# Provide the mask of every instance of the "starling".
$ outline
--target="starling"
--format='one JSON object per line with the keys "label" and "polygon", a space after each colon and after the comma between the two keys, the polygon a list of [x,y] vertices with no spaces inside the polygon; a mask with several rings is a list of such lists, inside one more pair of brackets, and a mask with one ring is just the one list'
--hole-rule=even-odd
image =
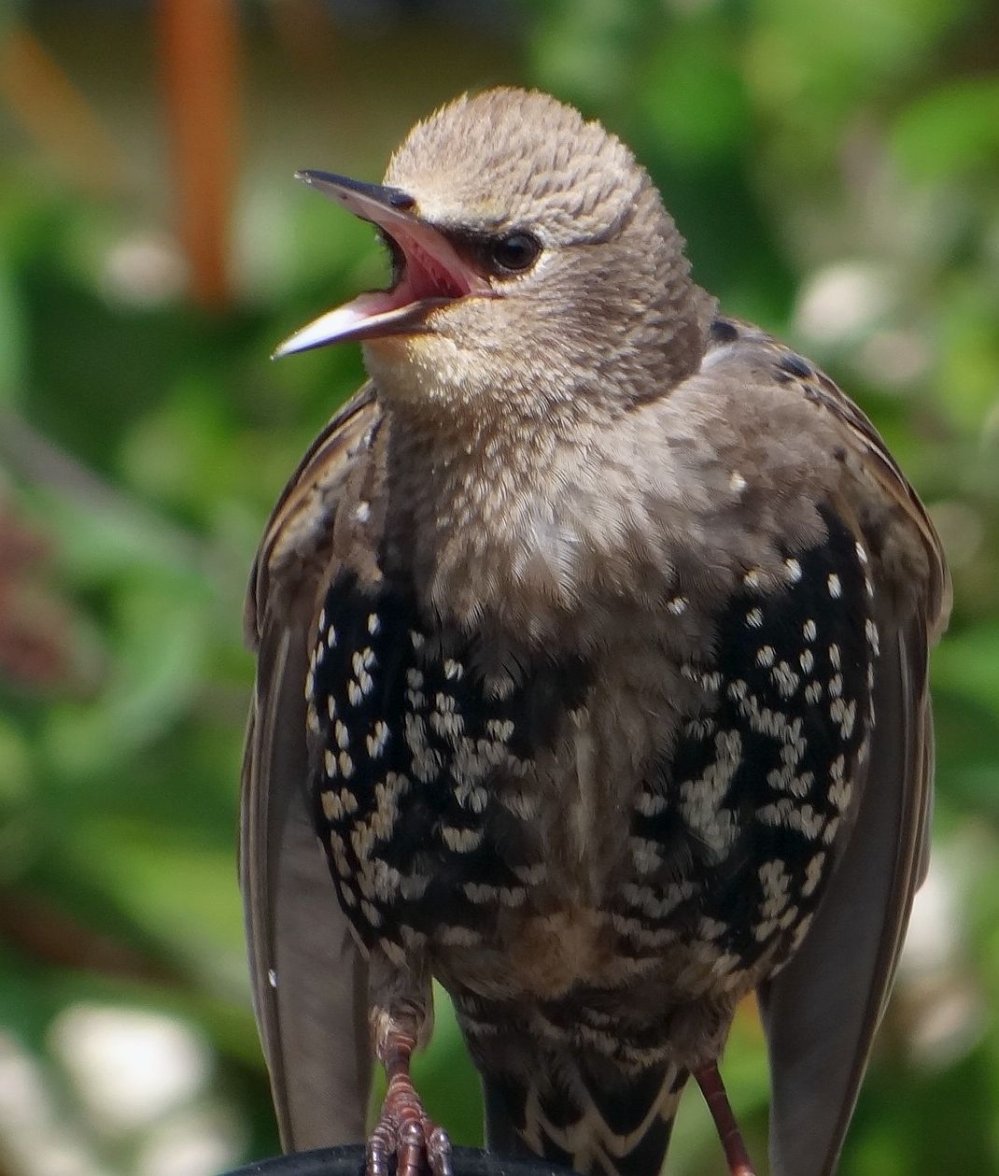
{"label": "starling", "polygon": [[772,1083],[770,1169],[785,1176],[817,1176],[834,1171],[926,861],[934,759],[926,660],[948,614],[950,587],[939,541],[924,509],[869,421],[819,369],[755,327],[727,318],[692,280],[683,241],[648,175],[616,137],[550,97],[506,88],[458,99],[415,127],[393,157],[383,186],[307,170],[299,178],[378,228],[393,258],[392,284],[322,316],[279,347],[278,355],[359,339],[370,379],[318,436],[274,508],[252,575],[246,623],[259,666],[245,760],[241,859],[255,1004],[286,1150],[364,1139],[371,1053],[388,1071],[388,1095],[367,1147],[367,1176],[452,1171],[447,1134],[428,1118],[410,1077],[410,1055],[431,1033],[431,978],[446,987],[484,1088],[489,1147],[503,1153],[542,1156],[593,1176],[651,1176],[661,1168],[680,1091],[692,1075],[709,1102],[732,1174],[753,1172],[717,1068],[738,1001],[755,991],[766,1032]]}

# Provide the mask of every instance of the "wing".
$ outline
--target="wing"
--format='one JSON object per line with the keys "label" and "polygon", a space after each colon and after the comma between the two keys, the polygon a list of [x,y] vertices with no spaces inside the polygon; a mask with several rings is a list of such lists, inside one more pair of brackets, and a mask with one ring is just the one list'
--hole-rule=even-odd
{"label": "wing", "polygon": [[286,1152],[364,1139],[370,1079],[366,968],[351,937],[314,831],[307,795],[308,764],[304,686],[317,597],[329,574],[334,514],[359,450],[366,446],[380,419],[377,404],[369,386],[336,415],[313,445],[275,507],[253,569],[246,614],[247,637],[258,652],[257,680],[246,740],[241,804],[240,871],[255,1013],[268,1066],[282,1142]]}
{"label": "wing", "polygon": [[825,897],[797,955],[759,994],[771,1065],[772,1097],[770,1143],[772,1172],[786,1176],[820,1176],[834,1171],[867,1063],[872,1041],[888,998],[915,891],[925,876],[932,795],[933,743],[927,672],[929,647],[945,626],[950,604],[950,585],[939,540],[924,509],[868,420],[826,376],[758,332],[729,323],[755,352],[767,351],[777,380],[798,385],[802,395],[831,414],[854,469],[853,487],[836,506],[841,517],[877,556],[871,571],[875,613],[881,648],[873,685],[875,721],[865,781],[850,834]]}
{"label": "wing", "polygon": [[826,898],[798,954],[760,994],[772,1073],[771,1161],[774,1174],[833,1173],[858,1094],[872,1042],[888,996],[912,902],[924,868],[932,779],[932,746],[925,674],[925,633],[896,633],[883,650],[873,698],[877,716],[868,777],[854,826]]}

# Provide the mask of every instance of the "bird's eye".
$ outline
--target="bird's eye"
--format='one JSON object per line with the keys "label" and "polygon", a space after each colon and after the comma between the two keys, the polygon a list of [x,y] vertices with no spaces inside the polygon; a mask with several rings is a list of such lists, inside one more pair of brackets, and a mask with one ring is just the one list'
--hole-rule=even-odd
{"label": "bird's eye", "polygon": [[497,274],[521,273],[532,267],[541,252],[541,245],[535,237],[523,231],[516,231],[490,242],[488,253],[492,266]]}

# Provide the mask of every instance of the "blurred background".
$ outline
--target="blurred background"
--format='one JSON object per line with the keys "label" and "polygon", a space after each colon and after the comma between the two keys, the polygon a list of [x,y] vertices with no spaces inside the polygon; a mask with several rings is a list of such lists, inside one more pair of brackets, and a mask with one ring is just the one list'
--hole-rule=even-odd
{"label": "blurred background", "polygon": [[[210,0],[7,2],[0,5],[0,1176],[206,1176],[278,1149],[248,994],[233,850],[240,743],[253,666],[241,640],[242,591],[255,544],[272,501],[316,429],[362,378],[357,347],[344,346],[271,365],[268,354],[284,335],[330,305],[384,281],[388,266],[369,229],[291,181],[296,167],[320,167],[375,180],[410,123],[459,91],[509,81],[547,88],[617,130],[652,171],[689,242],[697,276],[732,312],[756,319],[823,363],[874,419],[932,510],[954,569],[957,609],[934,666],[939,751],[936,854],[841,1169],[848,1176],[999,1172],[999,854],[999,17],[993,0],[409,0]],[[421,1075],[432,1108],[465,1144],[479,1140],[477,1088],[445,1011]],[[767,1097],[761,1034],[751,1006],[739,1015],[724,1068],[736,1108],[762,1161]],[[718,1174],[723,1158],[697,1097],[681,1113],[669,1170],[679,1176]]]}

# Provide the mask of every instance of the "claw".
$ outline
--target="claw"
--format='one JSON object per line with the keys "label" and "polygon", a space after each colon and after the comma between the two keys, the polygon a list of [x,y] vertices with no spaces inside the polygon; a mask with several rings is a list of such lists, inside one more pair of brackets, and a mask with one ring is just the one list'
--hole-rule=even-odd
{"label": "claw", "polygon": [[433,1176],[453,1176],[452,1159],[452,1147],[450,1139],[444,1129],[431,1123],[428,1119],[423,1123],[427,1141],[427,1154]]}

